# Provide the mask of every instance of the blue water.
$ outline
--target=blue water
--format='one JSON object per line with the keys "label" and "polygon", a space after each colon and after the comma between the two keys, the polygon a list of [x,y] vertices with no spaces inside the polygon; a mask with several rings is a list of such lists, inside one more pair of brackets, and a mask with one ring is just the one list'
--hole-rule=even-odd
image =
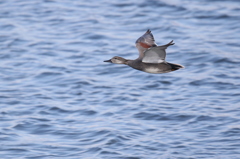
{"label": "blue water", "polygon": [[[7,159],[123,159],[240,159],[240,26],[240,0],[169,0],[153,1],[144,0],[114,1],[104,0],[94,1],[64,0],[60,1],[50,0],[34,0],[28,1],[9,0],[0,2],[0,136],[0,158]],[[167,61],[183,65],[187,68],[164,74],[150,74],[132,69],[124,65],[109,64],[102,62],[114,56],[119,56],[129,59],[134,59],[138,57],[138,52],[135,46],[135,42],[147,29],[151,29],[157,44],[162,45],[174,40],[175,44],[167,49]]]}

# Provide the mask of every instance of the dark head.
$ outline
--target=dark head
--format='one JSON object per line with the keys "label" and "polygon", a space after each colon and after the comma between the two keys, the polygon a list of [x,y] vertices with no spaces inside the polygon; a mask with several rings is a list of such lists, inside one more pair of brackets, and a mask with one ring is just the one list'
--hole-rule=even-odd
{"label": "dark head", "polygon": [[104,62],[108,62],[118,64],[127,64],[127,60],[121,57],[116,56],[114,57],[109,60],[105,60]]}

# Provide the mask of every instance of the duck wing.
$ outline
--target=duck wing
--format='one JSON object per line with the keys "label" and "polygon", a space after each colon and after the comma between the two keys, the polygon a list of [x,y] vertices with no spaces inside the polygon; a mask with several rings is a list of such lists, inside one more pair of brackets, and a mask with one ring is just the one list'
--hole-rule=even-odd
{"label": "duck wing", "polygon": [[144,52],[149,48],[154,46],[158,46],[157,45],[155,42],[153,35],[149,29],[148,29],[145,34],[140,37],[136,40],[136,46],[139,52],[139,58],[141,58],[142,59],[144,55]]}
{"label": "duck wing", "polygon": [[142,62],[147,63],[160,63],[165,62],[166,55],[166,51],[165,50],[169,47],[167,46],[174,45],[173,40],[172,41],[165,45],[160,46],[152,47],[148,49],[144,52],[144,55],[142,59]]}

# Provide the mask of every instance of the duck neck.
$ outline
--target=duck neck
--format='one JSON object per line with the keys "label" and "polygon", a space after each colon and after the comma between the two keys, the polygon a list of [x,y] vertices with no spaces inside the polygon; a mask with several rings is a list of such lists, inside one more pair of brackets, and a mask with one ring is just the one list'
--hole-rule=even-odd
{"label": "duck neck", "polygon": [[129,62],[133,61],[131,60],[125,59],[124,63],[125,65],[129,65]]}

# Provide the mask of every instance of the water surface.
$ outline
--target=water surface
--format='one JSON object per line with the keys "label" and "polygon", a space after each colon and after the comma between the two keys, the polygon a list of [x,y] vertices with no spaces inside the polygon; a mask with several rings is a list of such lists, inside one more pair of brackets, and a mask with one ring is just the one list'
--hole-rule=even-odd
{"label": "water surface", "polygon": [[[170,0],[154,1],[140,0],[122,1],[90,0],[85,2],[73,0],[66,1],[42,0],[22,1],[13,0],[0,2],[0,100],[0,150],[1,158],[38,159],[64,158],[69,159],[185,159],[205,158],[210,159],[240,159],[240,74],[239,70],[240,62],[240,30],[239,25],[240,13],[240,2],[236,0],[216,0],[212,1],[202,0]],[[137,58],[138,53],[134,43],[147,29],[152,29],[157,44],[162,45],[174,40],[175,44],[167,49],[167,61],[183,65],[187,68],[165,74],[150,74],[138,71],[126,66],[104,63],[103,60],[107,60],[114,56],[121,56],[131,60]]]}

